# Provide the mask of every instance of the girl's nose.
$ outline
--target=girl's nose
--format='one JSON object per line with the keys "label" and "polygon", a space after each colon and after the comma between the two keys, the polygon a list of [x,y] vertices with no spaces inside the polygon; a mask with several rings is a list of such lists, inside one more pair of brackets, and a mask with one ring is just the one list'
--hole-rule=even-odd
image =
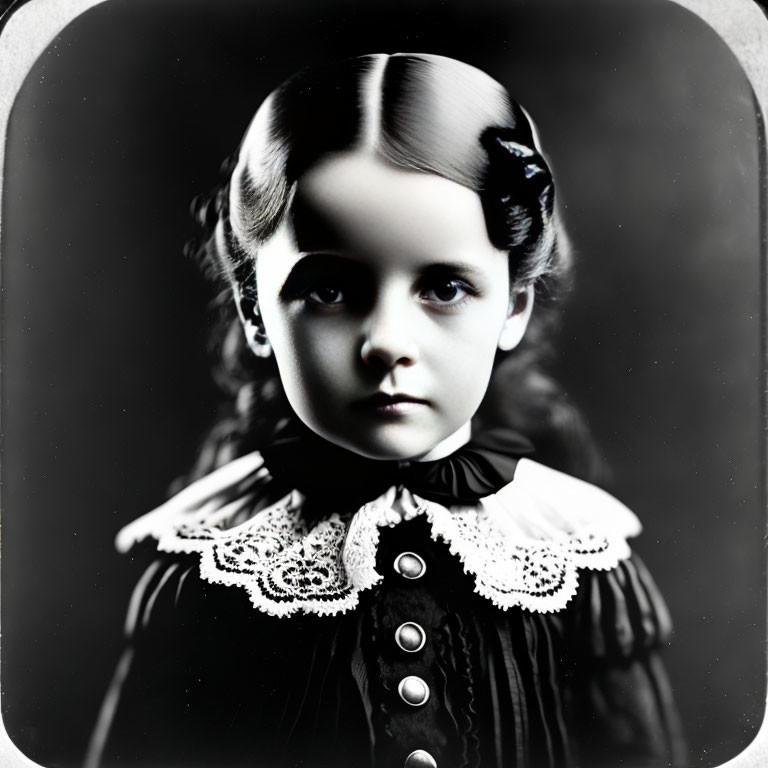
{"label": "girl's nose", "polygon": [[371,313],[367,320],[365,337],[361,350],[362,359],[368,365],[374,367],[382,367],[389,370],[399,365],[404,366],[414,365],[418,358],[418,347],[414,335],[413,318],[409,318],[408,309],[399,302],[381,302]]}

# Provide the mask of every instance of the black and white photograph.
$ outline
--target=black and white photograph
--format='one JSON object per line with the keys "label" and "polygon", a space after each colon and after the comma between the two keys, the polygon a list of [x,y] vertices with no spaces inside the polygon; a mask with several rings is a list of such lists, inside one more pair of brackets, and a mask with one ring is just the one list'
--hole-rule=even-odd
{"label": "black and white photograph", "polygon": [[754,0],[370,0],[76,0],[30,0],[0,5],[0,112],[4,117],[0,233],[1,341],[0,763],[17,768],[569,768],[755,768],[768,759],[766,734],[766,324],[768,17]]}

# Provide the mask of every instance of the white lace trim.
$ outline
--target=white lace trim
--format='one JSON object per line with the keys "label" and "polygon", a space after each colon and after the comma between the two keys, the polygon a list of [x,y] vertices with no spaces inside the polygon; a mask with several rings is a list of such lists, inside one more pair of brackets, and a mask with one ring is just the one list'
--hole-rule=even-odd
{"label": "white lace trim", "polygon": [[519,462],[514,482],[474,505],[448,508],[395,487],[362,507],[347,521],[335,513],[309,528],[301,517],[303,497],[296,491],[238,524],[231,523],[255,504],[256,493],[233,494],[233,489],[249,487],[249,483],[267,475],[259,454],[249,454],[198,481],[154,511],[125,527],[118,535],[117,547],[124,552],[142,538],[155,537],[160,551],[199,553],[201,576],[210,582],[245,587],[255,608],[272,615],[285,616],[301,611],[321,615],[350,611],[357,605],[360,594],[384,578],[375,568],[380,529],[424,514],[430,523],[432,539],[444,541],[475,580],[475,591],[503,610],[518,607],[543,613],[563,609],[577,590],[579,569],[610,570],[631,553],[625,539],[641,532],[640,524],[635,515],[611,495],[589,484],[524,458]]}

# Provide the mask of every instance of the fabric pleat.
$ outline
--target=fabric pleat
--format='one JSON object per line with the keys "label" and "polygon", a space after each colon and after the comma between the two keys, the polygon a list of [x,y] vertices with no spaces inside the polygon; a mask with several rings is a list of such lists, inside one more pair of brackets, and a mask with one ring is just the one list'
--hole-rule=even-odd
{"label": "fabric pleat", "polygon": [[497,680],[496,666],[493,655],[489,653],[488,666],[488,678],[491,713],[492,718],[491,723],[493,737],[494,759],[494,764],[496,768],[503,768],[504,760],[504,752],[502,732],[502,717],[499,690]]}
{"label": "fabric pleat", "polygon": [[627,658],[662,646],[670,640],[671,628],[668,611],[659,591],[639,557],[633,555],[630,559],[620,562],[615,569],[605,572],[582,572],[581,577],[582,583],[576,598],[566,611],[570,627],[583,650],[592,658]]}
{"label": "fabric pleat", "polygon": [[526,764],[526,746],[528,742],[528,715],[527,702],[520,672],[515,656],[509,624],[505,621],[506,627],[497,625],[498,639],[501,650],[501,660],[507,685],[508,703],[507,709],[511,714],[511,722],[507,726],[515,738],[510,753],[515,755],[514,765],[521,766]]}

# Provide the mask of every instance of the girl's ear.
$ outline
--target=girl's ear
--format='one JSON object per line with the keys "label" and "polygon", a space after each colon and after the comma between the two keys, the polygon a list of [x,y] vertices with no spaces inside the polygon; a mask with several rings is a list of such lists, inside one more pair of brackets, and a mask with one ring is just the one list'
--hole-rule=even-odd
{"label": "girl's ear", "polygon": [[510,299],[509,312],[498,341],[498,349],[506,351],[511,350],[518,346],[524,335],[532,312],[534,301],[534,289],[532,285],[522,290],[513,292]]}
{"label": "girl's ear", "polygon": [[249,348],[257,357],[266,358],[270,356],[272,352],[271,345],[266,335],[262,319],[259,312],[257,300],[243,296],[239,287],[235,287],[233,291],[237,309]]}

